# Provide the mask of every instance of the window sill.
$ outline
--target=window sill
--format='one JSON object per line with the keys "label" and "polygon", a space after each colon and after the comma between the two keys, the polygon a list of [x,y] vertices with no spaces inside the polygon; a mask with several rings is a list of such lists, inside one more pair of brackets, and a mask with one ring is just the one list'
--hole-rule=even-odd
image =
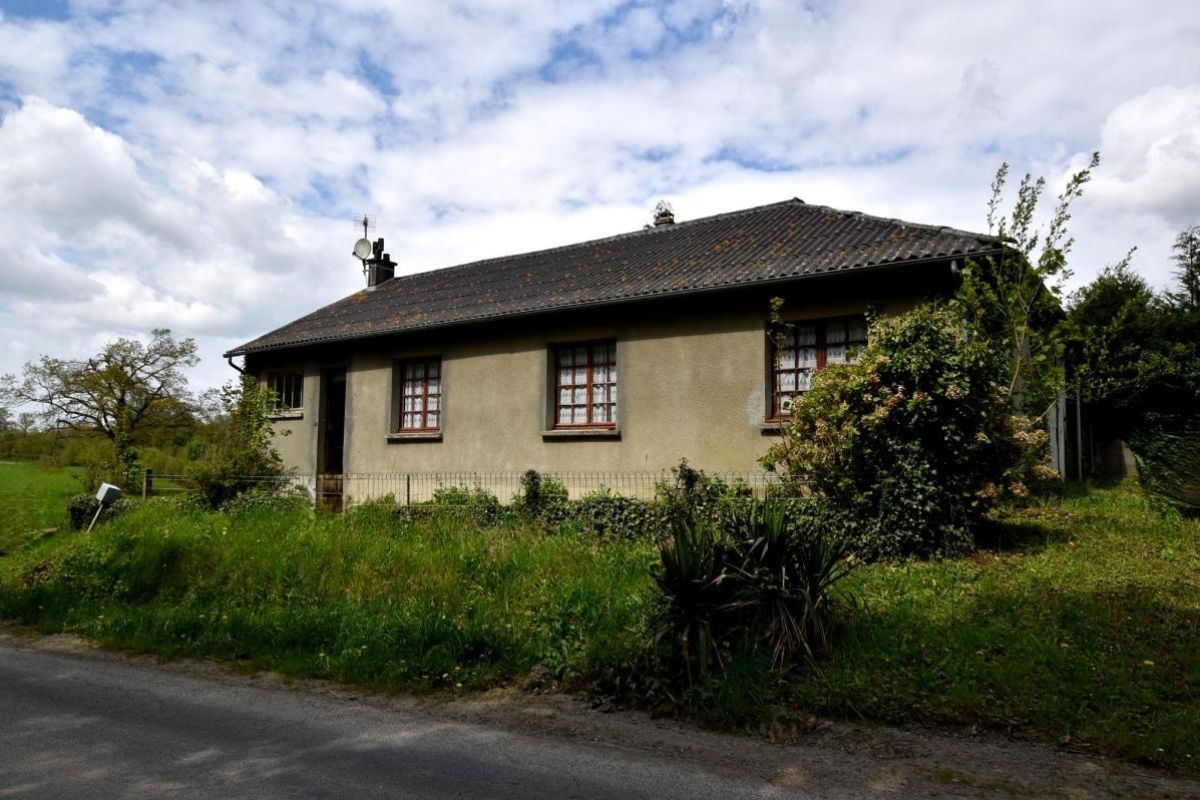
{"label": "window sill", "polygon": [[755,426],[763,435],[782,435],[784,427],[789,424],[790,420],[776,420],[774,421],[766,421],[759,423]]}
{"label": "window sill", "polygon": [[541,433],[543,440],[580,439],[620,439],[621,434],[619,428],[564,428],[543,430]]}
{"label": "window sill", "polygon": [[417,432],[395,432],[387,434],[386,439],[387,443],[424,442],[438,442],[442,441],[443,436],[441,431],[421,431]]}
{"label": "window sill", "polygon": [[273,421],[294,420],[303,419],[303,409],[293,409],[293,410],[273,412],[267,415],[269,420]]}

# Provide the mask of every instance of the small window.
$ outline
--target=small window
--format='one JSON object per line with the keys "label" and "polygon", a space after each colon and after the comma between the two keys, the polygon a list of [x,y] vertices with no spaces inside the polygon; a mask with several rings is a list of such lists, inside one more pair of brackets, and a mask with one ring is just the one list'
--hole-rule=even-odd
{"label": "small window", "polygon": [[268,387],[275,393],[275,411],[298,411],[303,409],[303,373],[296,372],[294,373],[274,373],[268,374]]}
{"label": "small window", "polygon": [[615,428],[617,423],[617,375],[615,342],[558,345],[554,350],[555,368],[554,406],[553,426],[559,429],[582,428]]}
{"label": "small window", "polygon": [[864,317],[848,317],[836,319],[793,323],[773,345],[772,362],[772,397],[771,418],[778,419],[788,417],[791,399],[797,394],[808,390],[813,373],[833,363],[851,363],[857,360],[858,354],[867,342],[867,325]]}
{"label": "small window", "polygon": [[442,400],[441,363],[440,357],[402,362],[397,366],[400,371],[400,398],[397,430],[404,432],[426,432],[439,431],[441,427]]}

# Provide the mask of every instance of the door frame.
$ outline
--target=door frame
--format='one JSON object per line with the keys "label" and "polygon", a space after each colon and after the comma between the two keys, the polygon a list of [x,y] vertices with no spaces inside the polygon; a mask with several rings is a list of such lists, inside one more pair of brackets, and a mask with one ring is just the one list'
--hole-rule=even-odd
{"label": "door frame", "polygon": [[[343,366],[321,368],[318,419],[316,487],[317,500],[320,504],[338,510],[342,508],[344,497],[345,454],[348,428],[347,412],[348,406],[347,369]],[[334,384],[341,384],[342,401],[341,436],[341,461],[336,470],[332,470],[329,434],[333,423],[330,417],[330,402]]]}

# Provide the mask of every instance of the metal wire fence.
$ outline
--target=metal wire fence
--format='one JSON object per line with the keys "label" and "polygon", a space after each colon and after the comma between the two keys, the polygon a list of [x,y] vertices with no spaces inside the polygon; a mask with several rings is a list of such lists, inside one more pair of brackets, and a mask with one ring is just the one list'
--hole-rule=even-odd
{"label": "metal wire fence", "polygon": [[[506,504],[522,493],[523,472],[456,471],[452,472],[367,473],[278,477],[242,476],[236,479],[247,483],[299,488],[315,500],[340,506],[391,496],[397,503],[408,504],[431,501],[439,491],[454,488],[470,491],[485,490]],[[564,487],[569,499],[576,500],[601,490],[628,497],[647,500],[654,499],[658,484],[674,480],[670,470],[653,471],[599,472],[539,472],[543,481],[553,481]],[[732,485],[743,485],[756,497],[764,497],[775,477],[767,472],[706,472],[705,475]],[[183,492],[192,488],[191,478],[180,474],[148,473],[143,496]]]}

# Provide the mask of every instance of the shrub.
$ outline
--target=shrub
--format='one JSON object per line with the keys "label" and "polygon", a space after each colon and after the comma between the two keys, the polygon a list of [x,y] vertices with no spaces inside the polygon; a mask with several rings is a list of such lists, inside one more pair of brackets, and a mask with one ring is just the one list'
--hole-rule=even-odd
{"label": "shrub", "polygon": [[73,473],[73,477],[80,483],[83,493],[94,494],[103,482],[121,486],[123,476],[117,452],[110,441],[95,435],[78,434],[69,437],[56,460],[60,465],[75,465],[81,468]]}
{"label": "shrub", "polygon": [[1139,481],[1145,492],[1176,507],[1185,513],[1193,515],[1200,513],[1200,422],[1194,419],[1181,419],[1170,415],[1147,414],[1139,428],[1131,437],[1131,445],[1136,455]]}
{"label": "shrub", "polygon": [[467,522],[476,527],[485,528],[495,526],[503,520],[505,511],[494,494],[481,487],[471,488],[462,485],[440,487],[435,490],[431,500],[400,505],[391,494],[355,505],[350,513],[363,517],[386,513],[410,522],[442,520],[458,523]]}
{"label": "shrub", "polygon": [[[71,497],[67,505],[67,514],[69,523],[72,529],[78,531],[86,529],[94,517],[99,506],[99,502],[94,495],[86,494],[82,494]],[[97,521],[98,524],[112,519],[137,508],[141,501],[130,498],[122,497],[104,508]]]}
{"label": "shrub", "polygon": [[240,382],[222,387],[218,401],[221,409],[221,417],[213,426],[200,458],[189,472],[197,494],[210,508],[219,508],[236,496],[251,489],[261,492],[287,488],[283,479],[289,474],[272,442],[274,431],[270,417],[275,401],[274,393],[251,377],[243,376]]}
{"label": "shrub", "polygon": [[656,500],[670,524],[680,523],[698,516],[721,517],[727,506],[736,505],[752,497],[751,488],[742,480],[729,484],[692,467],[686,459],[681,459],[680,463],[671,470],[673,477],[671,481],[661,481],[656,484],[655,491]]}
{"label": "shrub", "polygon": [[306,490],[297,485],[282,485],[268,484],[250,488],[225,501],[221,506],[221,510],[234,517],[265,510],[281,514],[291,514],[313,509],[313,503]]}
{"label": "shrub", "polygon": [[761,462],[792,484],[826,501],[826,513],[858,529],[858,549],[867,556],[927,555],[966,548],[987,511],[998,499],[1026,495],[1025,472],[1040,460],[1046,436],[1027,421],[1013,416],[1008,390],[999,383],[1002,365],[987,341],[951,307],[930,304],[893,320],[872,320],[870,342],[855,364],[835,364],[814,375],[810,390],[794,398],[791,421],[781,442],[773,446]]}
{"label": "shrub", "polygon": [[567,490],[563,484],[551,477],[543,475],[536,470],[530,469],[523,474],[521,481],[521,489],[518,495],[514,497],[510,507],[512,514],[529,519],[537,519],[550,524],[560,524],[571,517],[571,509]]}
{"label": "shrub", "polygon": [[501,506],[495,494],[481,487],[471,489],[464,486],[447,486],[438,488],[434,493],[432,503],[438,513],[445,513],[457,519],[468,521],[484,527],[491,527],[499,521],[502,511]]}
{"label": "shrub", "polygon": [[663,528],[666,517],[661,507],[654,503],[618,495],[605,487],[589,494],[573,505],[571,516],[583,529],[597,535],[631,539],[656,536]]}
{"label": "shrub", "polygon": [[542,479],[538,470],[530,469],[522,474],[520,499],[526,509],[535,514],[542,504]]}

